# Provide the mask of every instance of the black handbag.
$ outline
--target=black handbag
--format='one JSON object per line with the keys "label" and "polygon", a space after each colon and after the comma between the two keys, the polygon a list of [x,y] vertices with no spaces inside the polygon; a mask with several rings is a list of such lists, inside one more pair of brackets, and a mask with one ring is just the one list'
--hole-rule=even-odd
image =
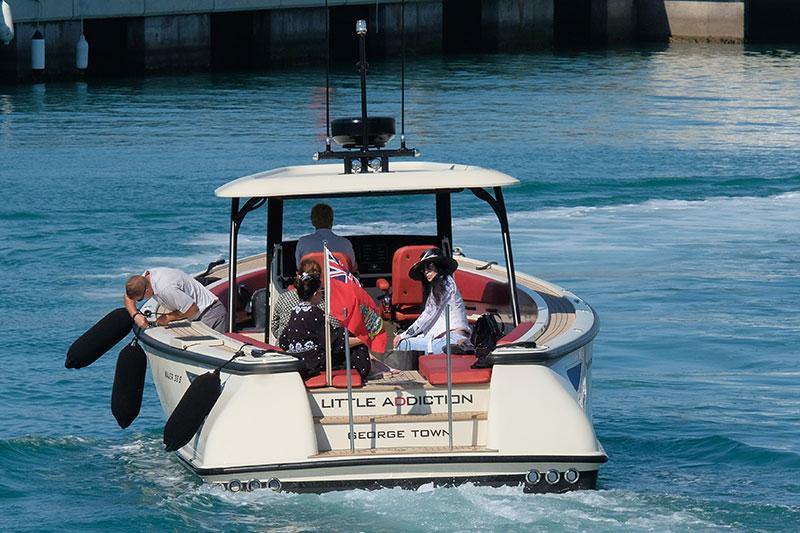
{"label": "black handbag", "polygon": [[498,314],[494,313],[485,313],[478,318],[472,330],[471,341],[475,349],[476,361],[473,363],[472,368],[490,368],[492,365],[488,360],[488,355],[495,349],[497,341],[504,336],[504,323]]}

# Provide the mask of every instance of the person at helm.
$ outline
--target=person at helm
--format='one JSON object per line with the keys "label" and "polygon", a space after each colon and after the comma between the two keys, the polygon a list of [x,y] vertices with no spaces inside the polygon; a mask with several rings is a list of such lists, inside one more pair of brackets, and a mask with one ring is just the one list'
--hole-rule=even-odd
{"label": "person at helm", "polygon": [[351,272],[358,272],[353,246],[348,239],[335,234],[331,229],[333,224],[334,214],[333,210],[328,204],[320,203],[312,208],[310,216],[312,224],[315,228],[314,232],[299,238],[297,244],[295,252],[296,266],[299,272],[302,258],[310,253],[323,251],[323,243],[332,252],[338,252],[344,254],[350,262]]}

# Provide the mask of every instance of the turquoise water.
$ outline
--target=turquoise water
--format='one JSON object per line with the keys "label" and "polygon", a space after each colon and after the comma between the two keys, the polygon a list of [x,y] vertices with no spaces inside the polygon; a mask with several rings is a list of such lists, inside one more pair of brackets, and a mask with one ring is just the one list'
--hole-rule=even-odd
{"label": "turquoise water", "polygon": [[[523,495],[519,489],[473,487],[293,495],[262,492],[234,495],[199,483],[160,444],[164,418],[149,376],[141,415],[127,431],[118,429],[109,409],[116,349],[86,370],[64,370],[65,350],[80,333],[120,302],[125,277],[151,266],[172,266],[194,272],[226,252],[228,203],[213,196],[213,190],[230,179],[280,165],[309,163],[324,134],[324,75],[318,71],[182,76],[0,88],[0,250],[5,274],[0,279],[2,328],[0,390],[0,529],[24,531],[256,530],[499,530],[610,531],[797,530],[800,526],[800,89],[800,51],[685,44],[655,50],[616,50],[603,53],[506,55],[421,60],[409,66],[406,127],[409,140],[430,161],[454,161],[496,168],[520,178],[522,185],[506,192],[517,268],[567,287],[597,308],[603,325],[595,344],[593,403],[596,430],[611,459],[600,472],[600,491],[541,496]],[[362,200],[334,201],[340,232],[430,229],[431,203],[407,198],[366,205]],[[455,200],[455,244],[472,257],[502,259],[497,223],[484,204],[465,194]],[[370,112],[399,116],[398,64],[374,64],[370,80]],[[334,73],[333,117],[358,114],[358,77],[347,70]],[[258,252],[263,245],[263,216],[245,222],[243,252]],[[292,236],[307,231],[307,203],[287,209]]]}

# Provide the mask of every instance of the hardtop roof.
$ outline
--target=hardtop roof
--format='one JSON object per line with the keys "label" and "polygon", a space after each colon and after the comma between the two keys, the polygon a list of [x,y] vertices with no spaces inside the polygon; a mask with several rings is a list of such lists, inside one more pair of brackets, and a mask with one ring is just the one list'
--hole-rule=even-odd
{"label": "hardtop roof", "polygon": [[242,177],[225,184],[215,190],[215,196],[233,198],[291,198],[405,193],[409,194],[468,188],[503,187],[519,184],[519,180],[501,172],[476,166],[445,163],[412,161],[408,162],[392,162],[388,173],[344,173],[342,164],[321,164],[283,167]]}

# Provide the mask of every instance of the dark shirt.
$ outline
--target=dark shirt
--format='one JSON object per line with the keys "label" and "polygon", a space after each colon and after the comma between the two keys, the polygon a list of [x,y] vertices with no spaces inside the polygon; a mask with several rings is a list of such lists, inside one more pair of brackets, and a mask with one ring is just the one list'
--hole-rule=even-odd
{"label": "dark shirt", "polygon": [[305,302],[301,301],[291,310],[288,321],[279,338],[280,347],[290,353],[314,352],[324,354],[325,348],[324,312],[317,307]]}
{"label": "dark shirt", "polygon": [[[280,338],[293,313],[294,308],[301,302],[295,289],[290,289],[278,295],[277,301],[273,308],[273,313],[270,328],[275,338]],[[330,321],[331,326],[335,328],[340,326],[340,322],[335,317],[331,316]],[[317,307],[324,312],[324,304],[320,303]]]}
{"label": "dark shirt", "polygon": [[[301,373],[303,380],[325,369],[325,316],[323,311],[307,302],[301,301],[290,313],[289,320],[279,339],[279,344],[281,348],[303,361],[305,368]],[[340,326],[331,329],[331,342],[332,362],[334,367],[343,365],[345,361],[345,341],[344,328]],[[351,353],[351,365],[358,370],[363,380],[368,375],[371,367],[369,350],[363,345],[354,347]]]}

